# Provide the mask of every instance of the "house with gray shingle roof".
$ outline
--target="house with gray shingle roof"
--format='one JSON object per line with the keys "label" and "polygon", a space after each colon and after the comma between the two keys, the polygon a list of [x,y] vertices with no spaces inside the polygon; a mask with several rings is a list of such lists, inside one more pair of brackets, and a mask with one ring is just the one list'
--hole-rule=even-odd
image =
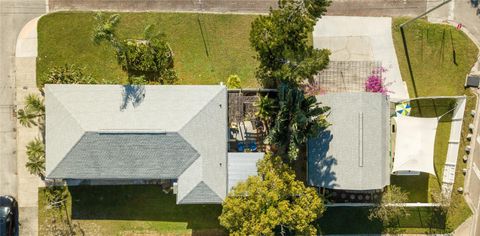
{"label": "house with gray shingle roof", "polygon": [[227,194],[227,119],[227,88],[221,85],[209,86],[177,86],[91,85],[45,85],[46,125],[46,178],[51,179],[74,180],[150,180],[164,179],[177,181],[177,204],[221,203]]}
{"label": "house with gray shingle roof", "polygon": [[315,97],[321,104],[331,108],[327,121],[331,124],[327,129],[314,138],[308,139],[308,172],[307,180],[309,185],[326,189],[349,190],[374,190],[381,189],[390,184],[390,166],[391,162],[390,151],[390,118],[389,103],[386,96],[378,93],[357,92],[359,93],[332,93]]}

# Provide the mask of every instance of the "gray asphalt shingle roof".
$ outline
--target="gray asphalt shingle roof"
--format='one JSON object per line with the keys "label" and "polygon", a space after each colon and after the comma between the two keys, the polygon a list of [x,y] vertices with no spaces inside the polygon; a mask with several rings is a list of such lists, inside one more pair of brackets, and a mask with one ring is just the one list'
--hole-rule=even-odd
{"label": "gray asphalt shingle roof", "polygon": [[222,199],[207,185],[202,181],[189,192],[184,198],[179,201],[179,204],[186,204],[184,203],[192,204],[196,204],[215,203],[222,202]]}
{"label": "gray asphalt shingle roof", "polygon": [[362,92],[360,93],[334,93],[317,96],[317,100],[323,105],[331,107],[331,112],[327,120],[332,124],[326,131],[322,132],[318,137],[309,139],[308,144],[308,181],[309,185],[334,189],[357,190],[364,190],[381,189],[390,183],[390,164],[389,149],[390,141],[389,102],[383,94]]}
{"label": "gray asphalt shingle roof", "polygon": [[177,133],[112,133],[86,132],[78,142],[50,174],[49,177],[62,179],[74,176],[78,179],[174,179],[179,177],[181,173],[197,159],[201,155]]}
{"label": "gray asphalt shingle roof", "polygon": [[[177,203],[189,203],[190,198],[195,203],[221,203],[227,192],[227,89],[222,85],[92,85],[75,85],[47,84],[45,88],[46,124],[46,178],[80,179],[176,179],[178,184]],[[209,188],[198,187],[200,182]]]}

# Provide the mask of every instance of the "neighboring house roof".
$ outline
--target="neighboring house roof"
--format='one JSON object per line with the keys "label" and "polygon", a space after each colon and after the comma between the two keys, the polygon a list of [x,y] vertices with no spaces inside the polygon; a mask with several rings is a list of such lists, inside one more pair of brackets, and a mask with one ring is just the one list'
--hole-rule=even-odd
{"label": "neighboring house roof", "polygon": [[333,93],[316,97],[323,105],[331,107],[330,114],[327,119],[331,125],[317,137],[309,139],[308,146],[308,181],[310,185],[334,189],[355,190],[362,190],[381,189],[390,183],[390,166],[389,147],[390,143],[389,112],[389,103],[384,95],[377,93]]}
{"label": "neighboring house roof", "polygon": [[90,85],[45,85],[46,118],[46,170],[47,178],[71,179],[177,179],[178,184],[177,203],[221,203],[227,192],[227,160],[227,91],[225,86],[152,86]]}
{"label": "neighboring house roof", "polygon": [[262,152],[235,152],[233,153],[228,153],[228,192],[239,182],[244,181],[250,176],[257,176],[257,162],[264,157],[265,154]]}

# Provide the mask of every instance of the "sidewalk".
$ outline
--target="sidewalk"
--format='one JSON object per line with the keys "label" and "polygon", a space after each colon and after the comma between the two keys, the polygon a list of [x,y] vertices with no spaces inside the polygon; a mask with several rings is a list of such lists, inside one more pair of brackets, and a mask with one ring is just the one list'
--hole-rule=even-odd
{"label": "sidewalk", "polygon": [[[38,235],[38,188],[45,185],[38,176],[31,175],[25,167],[27,161],[26,148],[27,143],[35,138],[41,136],[37,127],[27,128],[20,125],[17,120],[17,162],[18,184],[18,193],[17,200],[19,204],[19,209],[20,235],[30,235],[34,236]],[[38,18],[35,18],[24,26],[18,37],[17,41],[15,57],[16,76],[16,104],[17,110],[23,108],[25,96],[32,93],[40,94],[36,86],[36,67],[37,45],[37,24]]]}

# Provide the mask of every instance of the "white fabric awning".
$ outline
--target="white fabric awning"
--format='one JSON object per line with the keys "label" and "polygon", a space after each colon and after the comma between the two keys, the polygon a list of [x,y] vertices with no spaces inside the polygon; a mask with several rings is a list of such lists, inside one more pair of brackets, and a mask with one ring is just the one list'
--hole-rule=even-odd
{"label": "white fabric awning", "polygon": [[434,148],[436,132],[438,122],[438,118],[423,118],[407,116],[399,116],[394,118],[396,123],[396,130],[395,152],[392,173],[399,171],[415,171],[429,173],[435,176],[434,163]]}

